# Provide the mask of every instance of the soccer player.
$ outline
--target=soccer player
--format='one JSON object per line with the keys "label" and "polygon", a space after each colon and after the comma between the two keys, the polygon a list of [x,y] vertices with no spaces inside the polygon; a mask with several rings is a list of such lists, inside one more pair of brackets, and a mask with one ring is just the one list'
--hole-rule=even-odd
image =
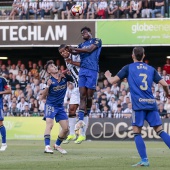
{"label": "soccer player", "polygon": [[79,116],[79,120],[75,126],[75,130],[79,130],[81,127],[85,126],[84,120],[84,116],[87,111],[87,114],[91,113],[90,112],[91,107],[92,103],[92,98],[97,85],[99,66],[99,58],[101,50],[102,43],[101,39],[96,38],[92,38],[91,28],[85,27],[81,29],[81,33],[82,37],[85,41],[77,46],[79,47],[77,48],[76,48],[69,46],[66,47],[66,50],[73,54],[79,54],[80,56],[80,63],[79,80],[78,85],[79,83],[80,99],[80,103],[78,115]]}
{"label": "soccer player", "polygon": [[0,76],[0,131],[2,138],[2,147],[1,145],[0,151],[5,151],[7,147],[6,140],[6,130],[4,125],[3,124],[4,117],[3,114],[3,94],[10,94],[12,93],[11,89],[8,84],[8,82],[4,77]]}
{"label": "soccer player", "polygon": [[152,86],[153,82],[162,84],[166,97],[168,98],[170,93],[169,92],[169,88],[167,83],[162,79],[154,68],[150,66],[143,62],[144,56],[145,58],[144,48],[140,47],[135,47],[133,50],[132,54],[132,58],[134,62],[134,63],[124,66],[117,74],[116,76],[112,77],[110,72],[108,71],[104,72],[107,79],[111,84],[115,84],[116,83],[120,80],[124,78],[127,78],[129,84],[132,102],[132,107],[134,112],[132,114],[132,123],[134,135],[134,139],[136,144],[136,147],[141,158],[141,161],[136,164],[131,166],[149,166],[149,163],[146,151],[146,149],[144,141],[141,135],[141,130],[143,126],[145,120],[148,122],[151,127],[153,127],[156,132],[162,139],[169,148],[170,148],[170,136],[165,132],[164,132],[158,111],[156,101],[152,93]]}
{"label": "soccer player", "polygon": [[[80,95],[78,85],[78,75],[80,68],[80,56],[78,55],[73,55],[69,52],[65,50],[66,44],[62,44],[58,49],[61,55],[65,60],[68,71],[70,71],[71,75],[74,80],[74,88],[70,98],[69,109],[69,122],[70,132],[66,140],[62,142],[66,144],[70,142],[70,140],[75,140],[76,138],[75,132],[74,130],[76,122],[76,112],[80,103]],[[86,116],[84,117],[84,121],[86,125],[87,126],[82,127],[80,131],[80,134],[78,138],[75,142],[77,144],[83,143],[81,142],[85,140],[86,140],[86,136],[85,136],[87,128],[88,121],[88,117],[86,113]]]}
{"label": "soccer player", "polygon": [[48,60],[45,69],[50,75],[51,76],[47,82],[47,87],[43,90],[42,94],[42,98],[46,98],[45,111],[46,128],[45,131],[44,135],[45,147],[45,153],[53,153],[53,151],[50,146],[50,135],[54,122],[54,117],[56,122],[60,122],[59,123],[62,129],[59,134],[55,144],[54,146],[54,150],[56,150],[63,154],[64,154],[68,153],[63,149],[60,146],[65,137],[66,137],[69,130],[68,122],[68,118],[63,106],[64,98],[66,92],[67,86],[67,82],[69,81],[73,82],[73,81],[72,77],[68,75],[64,75],[59,73],[57,68],[52,60]]}

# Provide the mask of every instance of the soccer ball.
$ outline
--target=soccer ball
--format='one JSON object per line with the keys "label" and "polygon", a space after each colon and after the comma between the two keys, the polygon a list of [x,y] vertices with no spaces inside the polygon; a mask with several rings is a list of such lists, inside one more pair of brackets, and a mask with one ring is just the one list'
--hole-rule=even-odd
{"label": "soccer ball", "polygon": [[71,14],[74,16],[78,16],[82,15],[83,11],[83,8],[79,5],[73,5],[71,9]]}

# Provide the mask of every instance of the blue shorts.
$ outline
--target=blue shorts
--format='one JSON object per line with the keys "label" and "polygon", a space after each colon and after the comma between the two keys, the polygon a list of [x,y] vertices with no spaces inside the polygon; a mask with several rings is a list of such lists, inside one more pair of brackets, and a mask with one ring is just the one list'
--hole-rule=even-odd
{"label": "blue shorts", "polygon": [[79,87],[86,87],[90,89],[96,89],[97,82],[98,78],[98,72],[93,70],[90,70],[85,68],[81,68],[79,72],[79,83],[78,81]]}
{"label": "blue shorts", "polygon": [[0,108],[0,121],[3,121],[4,119],[3,109]]}
{"label": "blue shorts", "polygon": [[58,107],[51,106],[46,104],[45,107],[45,116],[43,117],[48,118],[54,119],[55,117],[55,121],[58,122],[61,120],[68,120],[68,117],[65,111],[63,106],[56,106]]}
{"label": "blue shorts", "polygon": [[142,110],[138,111],[134,111],[132,114],[132,126],[142,127],[144,125],[144,121],[146,120],[150,126],[150,127],[154,127],[157,126],[162,125],[162,124],[158,111],[154,110]]}

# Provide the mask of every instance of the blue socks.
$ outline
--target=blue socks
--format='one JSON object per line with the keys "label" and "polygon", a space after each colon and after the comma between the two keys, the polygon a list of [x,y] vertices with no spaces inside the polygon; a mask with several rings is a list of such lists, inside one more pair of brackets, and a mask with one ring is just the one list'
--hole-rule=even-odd
{"label": "blue socks", "polygon": [[141,158],[141,160],[145,162],[148,161],[147,155],[146,152],[146,147],[143,139],[141,135],[142,134],[134,133],[135,136],[134,136],[136,147]]}
{"label": "blue socks", "polygon": [[50,136],[51,135],[47,134],[43,136],[45,137],[44,138],[45,146],[50,145]]}
{"label": "blue socks", "polygon": [[84,120],[84,116],[85,112],[84,110],[79,110],[78,114],[79,120]]}
{"label": "blue socks", "polygon": [[56,141],[56,145],[60,146],[61,144],[64,139],[65,138],[62,138],[58,136],[58,137]]}
{"label": "blue socks", "polygon": [[1,126],[0,127],[0,131],[2,138],[2,143],[6,143],[6,129],[3,125]]}
{"label": "blue socks", "polygon": [[170,148],[170,137],[167,133],[162,130],[156,133],[162,138],[162,139],[166,145]]}

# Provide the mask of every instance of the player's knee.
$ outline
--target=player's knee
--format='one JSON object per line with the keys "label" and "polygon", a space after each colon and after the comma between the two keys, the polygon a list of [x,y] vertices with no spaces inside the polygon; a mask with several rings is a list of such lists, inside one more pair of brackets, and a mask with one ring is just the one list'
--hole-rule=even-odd
{"label": "player's knee", "polygon": [[67,128],[63,128],[62,130],[65,135],[69,132],[69,127],[65,127]]}

